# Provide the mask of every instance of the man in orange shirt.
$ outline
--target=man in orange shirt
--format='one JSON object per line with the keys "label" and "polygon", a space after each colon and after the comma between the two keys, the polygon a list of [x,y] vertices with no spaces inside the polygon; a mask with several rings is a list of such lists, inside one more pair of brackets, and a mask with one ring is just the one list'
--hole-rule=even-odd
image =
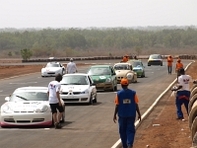
{"label": "man in orange shirt", "polygon": [[168,74],[172,74],[172,67],[173,59],[171,55],[169,57],[168,55],[167,62],[168,66],[167,64],[168,67]]}
{"label": "man in orange shirt", "polygon": [[123,58],[121,62],[127,62],[129,60],[129,56],[128,55],[124,55],[126,56],[123,56]]}
{"label": "man in orange shirt", "polygon": [[180,74],[179,70],[182,69],[183,69],[183,63],[182,63],[180,58],[179,57],[176,64],[176,68],[177,78],[178,81],[178,76],[179,78]]}

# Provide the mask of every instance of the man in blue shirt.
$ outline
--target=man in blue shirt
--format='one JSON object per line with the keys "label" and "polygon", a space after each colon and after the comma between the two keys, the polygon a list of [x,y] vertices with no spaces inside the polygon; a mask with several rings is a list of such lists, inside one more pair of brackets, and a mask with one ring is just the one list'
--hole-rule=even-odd
{"label": "man in blue shirt", "polygon": [[115,99],[115,105],[116,103],[113,120],[115,124],[117,120],[116,116],[118,113],[119,132],[122,143],[123,148],[132,148],[133,146],[134,139],[135,135],[135,127],[136,111],[138,114],[138,118],[141,122],[141,114],[139,109],[138,102],[139,101],[135,91],[130,89],[128,89],[129,82],[128,81],[126,78],[122,78],[120,83],[123,89],[119,91],[118,92]]}

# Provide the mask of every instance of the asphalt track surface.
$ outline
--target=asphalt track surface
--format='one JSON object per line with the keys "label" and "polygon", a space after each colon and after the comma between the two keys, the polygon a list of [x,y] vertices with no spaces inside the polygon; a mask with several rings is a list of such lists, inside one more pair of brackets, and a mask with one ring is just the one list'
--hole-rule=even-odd
{"label": "asphalt track surface", "polygon": [[[66,104],[66,121],[63,125],[63,129],[45,128],[0,128],[0,147],[9,148],[52,148],[56,147],[67,148],[109,148],[113,146],[119,139],[118,128],[118,124],[114,124],[112,120],[113,116],[114,108],[114,102],[115,92],[98,92],[98,103],[94,105],[70,104]],[[129,85],[129,88],[136,90],[139,98],[139,106],[142,114],[144,114],[148,108],[152,105],[157,98],[169,85],[176,77],[176,74],[168,75],[167,70],[166,63],[164,63],[164,66],[146,66],[146,61],[143,62],[145,66],[146,74],[146,78],[138,78],[138,83]],[[16,88],[24,86],[47,86],[50,81],[55,79],[54,77],[42,78],[39,73],[33,73],[35,74],[25,75],[21,77],[16,77],[8,79],[1,80],[0,91],[0,106],[4,103],[4,98],[12,93]],[[96,64],[110,64],[112,65],[120,61],[113,60],[108,61],[97,61]],[[87,65],[79,68],[79,72],[86,72],[90,66]],[[182,61],[186,64],[192,61]],[[118,90],[122,88],[118,85]]]}

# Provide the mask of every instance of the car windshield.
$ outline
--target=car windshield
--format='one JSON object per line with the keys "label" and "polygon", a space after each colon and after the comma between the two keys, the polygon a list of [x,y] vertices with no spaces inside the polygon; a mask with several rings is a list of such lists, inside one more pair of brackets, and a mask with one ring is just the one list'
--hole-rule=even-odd
{"label": "car windshield", "polygon": [[48,96],[46,92],[17,92],[13,93],[10,97],[10,101],[48,101]]}
{"label": "car windshield", "polygon": [[92,67],[88,72],[89,75],[100,75],[98,76],[103,75],[110,75],[111,73],[109,68],[107,67]]}
{"label": "car windshield", "polygon": [[72,75],[68,76],[69,75],[65,76],[64,76],[61,82],[60,81],[61,85],[88,85],[89,83],[87,82],[89,82],[87,77],[86,76],[76,75]]}
{"label": "car windshield", "polygon": [[117,65],[115,65],[114,68],[116,70],[131,70],[129,65],[121,64],[123,65],[119,64]]}
{"label": "car windshield", "polygon": [[150,55],[150,58],[153,59],[162,59],[161,55]]}
{"label": "car windshield", "polygon": [[140,62],[134,62],[132,63],[133,67],[138,67],[142,66],[142,63]]}
{"label": "car windshield", "polygon": [[55,63],[49,63],[45,66],[48,67],[59,67],[59,64]]}

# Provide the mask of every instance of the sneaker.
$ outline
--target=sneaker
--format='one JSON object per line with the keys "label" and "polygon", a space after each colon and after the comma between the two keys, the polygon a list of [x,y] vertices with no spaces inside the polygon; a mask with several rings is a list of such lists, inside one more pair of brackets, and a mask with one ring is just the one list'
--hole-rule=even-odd
{"label": "sneaker", "polygon": [[62,127],[60,123],[57,123],[55,127],[57,129],[61,129]]}
{"label": "sneaker", "polygon": [[179,117],[175,119],[180,120],[185,119],[182,117]]}

